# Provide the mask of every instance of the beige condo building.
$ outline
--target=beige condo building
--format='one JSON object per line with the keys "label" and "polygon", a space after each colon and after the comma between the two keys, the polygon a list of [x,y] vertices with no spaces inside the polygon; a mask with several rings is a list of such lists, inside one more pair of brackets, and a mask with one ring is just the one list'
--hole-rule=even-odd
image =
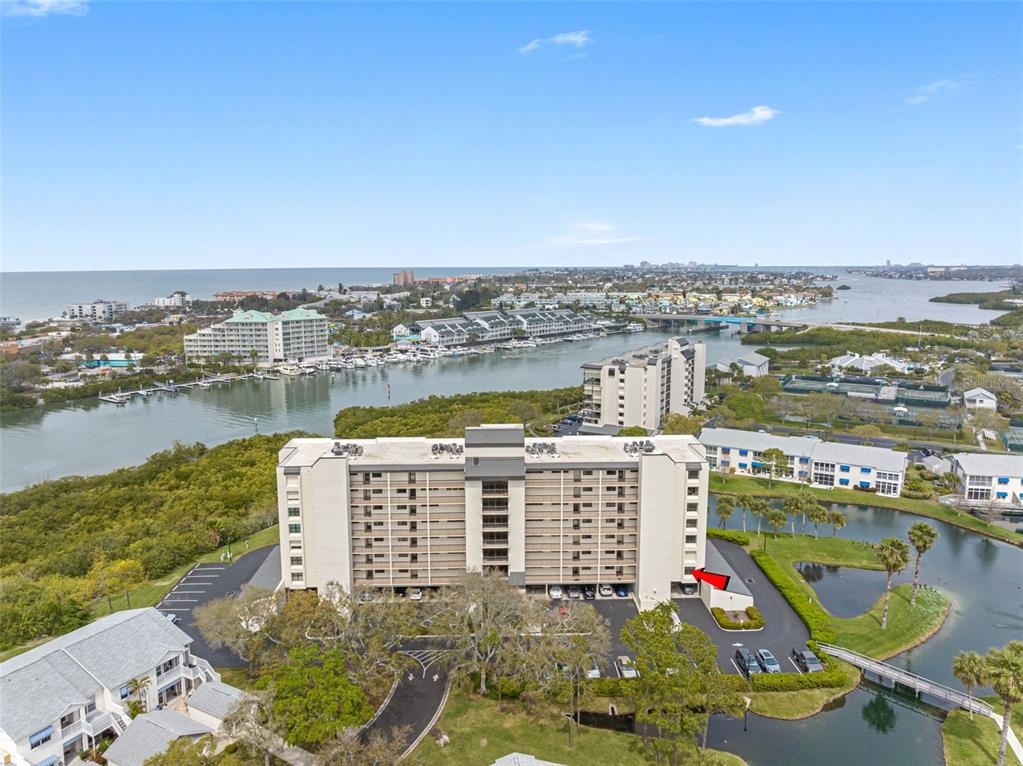
{"label": "beige condo building", "polygon": [[693,406],[701,402],[705,397],[706,347],[702,342],[693,343],[682,337],[676,338],[582,365],[585,403],[583,414],[585,426],[603,428],[643,427],[652,430],[659,428],[669,412],[687,414]]}
{"label": "beige condo building", "polygon": [[429,587],[457,584],[467,571],[497,571],[516,585],[539,593],[551,585],[627,585],[644,608],[694,588],[693,571],[705,561],[708,469],[701,444],[692,436],[658,436],[648,439],[602,436],[578,436],[549,440],[525,438],[521,424],[466,428],[463,439],[387,438],[364,440],[294,439],[281,450],[277,474],[283,580],[288,589],[321,589],[333,581],[349,591],[366,587]]}

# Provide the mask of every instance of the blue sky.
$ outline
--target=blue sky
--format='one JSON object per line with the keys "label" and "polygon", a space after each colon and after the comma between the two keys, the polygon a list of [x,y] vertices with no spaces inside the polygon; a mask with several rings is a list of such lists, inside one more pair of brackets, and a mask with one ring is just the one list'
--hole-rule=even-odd
{"label": "blue sky", "polygon": [[8,270],[195,267],[617,264],[642,260],[821,265],[884,262],[1019,263],[1023,232],[1023,4],[545,4],[117,3],[74,0],[5,0],[2,22],[3,269]]}

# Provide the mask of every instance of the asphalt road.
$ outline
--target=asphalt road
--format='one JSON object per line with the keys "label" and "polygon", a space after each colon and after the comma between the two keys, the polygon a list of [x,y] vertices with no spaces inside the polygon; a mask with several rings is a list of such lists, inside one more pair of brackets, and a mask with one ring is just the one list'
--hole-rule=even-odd
{"label": "asphalt road", "polygon": [[797,672],[794,666],[788,659],[793,648],[804,648],[809,636],[806,626],[781,595],[742,548],[730,543],[714,540],[716,547],[750,589],[756,606],[766,621],[762,631],[725,631],[718,626],[700,598],[674,599],[682,621],[693,625],[708,634],[718,647],[718,659],[721,669],[728,672],[738,672],[731,661],[738,646],[745,646],[754,651],[761,648],[768,648],[779,661],[783,672]]}
{"label": "asphalt road", "polygon": [[411,657],[411,667],[402,673],[392,695],[378,715],[363,731],[361,737],[366,738],[375,732],[389,737],[394,729],[405,726],[410,728],[405,740],[407,751],[427,734],[439,716],[447,694],[449,675],[444,662],[445,649],[434,639],[415,639],[404,643],[400,652]]}
{"label": "asphalt road", "polygon": [[[237,594],[245,584],[256,578],[258,585],[273,580],[273,565],[279,546],[274,545],[252,550],[230,564],[199,564],[180,580],[157,607],[160,611],[177,616],[176,625],[193,639],[191,650],[197,656],[207,660],[214,667],[246,667],[247,663],[227,649],[214,649],[209,646],[194,624],[192,612],[195,608],[213,600]],[[279,580],[279,559],[277,566]]]}

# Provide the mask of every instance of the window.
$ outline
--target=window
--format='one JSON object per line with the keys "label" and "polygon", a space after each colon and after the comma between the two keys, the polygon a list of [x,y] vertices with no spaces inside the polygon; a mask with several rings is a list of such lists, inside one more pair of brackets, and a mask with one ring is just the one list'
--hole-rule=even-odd
{"label": "window", "polygon": [[697,535],[685,535],[685,544],[697,544]]}
{"label": "window", "polygon": [[290,561],[292,566],[302,566],[302,556],[291,556]]}
{"label": "window", "polygon": [[291,518],[300,517],[300,508],[290,507],[288,509],[288,516]]}
{"label": "window", "polygon": [[299,534],[301,531],[301,524],[289,524],[289,534]]}
{"label": "window", "polygon": [[696,529],[698,526],[698,519],[687,519],[685,525],[686,529]]}
{"label": "window", "polygon": [[291,575],[291,580],[294,582],[298,582],[302,581],[303,577],[302,572],[292,572]]}
{"label": "window", "polygon": [[699,493],[699,487],[691,486],[687,488],[687,496],[697,496]]}
{"label": "window", "polygon": [[126,699],[130,693],[129,687],[126,685],[119,688],[119,698],[122,700]]}
{"label": "window", "polygon": [[985,489],[983,488],[971,487],[967,489],[967,499],[974,501],[989,501],[991,498],[991,492],[990,488]]}
{"label": "window", "polygon": [[698,480],[700,473],[699,468],[695,470],[688,470],[688,479],[693,480]]}
{"label": "window", "polygon": [[301,550],[303,544],[299,541],[290,541],[290,550]]}
{"label": "window", "polygon": [[29,741],[31,749],[35,749],[49,741],[52,737],[54,730],[52,726],[49,726],[29,736]]}

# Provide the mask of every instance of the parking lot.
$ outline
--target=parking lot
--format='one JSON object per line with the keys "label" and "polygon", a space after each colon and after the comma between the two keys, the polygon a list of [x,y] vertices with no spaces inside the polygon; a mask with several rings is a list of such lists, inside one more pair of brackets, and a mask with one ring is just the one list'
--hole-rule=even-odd
{"label": "parking lot", "polygon": [[753,595],[756,607],[764,617],[765,627],[758,631],[726,631],[720,628],[702,601],[698,598],[676,599],[675,604],[682,621],[693,625],[708,634],[717,646],[719,667],[725,672],[738,673],[733,657],[737,648],[745,647],[754,652],[762,648],[770,649],[781,666],[782,672],[799,672],[789,658],[793,649],[804,649],[809,636],[808,629],[791,607],[741,547],[720,541],[714,541],[718,550],[748,586]]}
{"label": "parking lot", "polygon": [[267,546],[249,552],[232,563],[198,564],[183,577],[156,607],[161,611],[176,618],[175,624],[193,639],[191,650],[198,656],[209,661],[215,667],[245,667],[246,663],[227,649],[211,649],[195,626],[192,613],[195,608],[215,599],[236,595],[245,584],[274,588],[280,580],[280,569],[279,546]]}

